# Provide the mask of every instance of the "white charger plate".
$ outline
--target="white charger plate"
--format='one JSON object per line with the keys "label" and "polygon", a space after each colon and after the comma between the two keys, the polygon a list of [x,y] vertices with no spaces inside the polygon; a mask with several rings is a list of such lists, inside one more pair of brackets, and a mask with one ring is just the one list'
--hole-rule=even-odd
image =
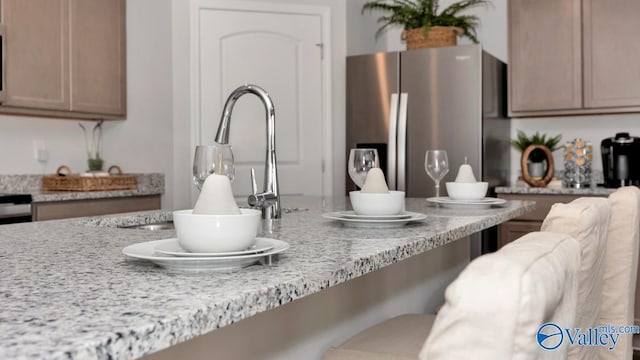
{"label": "white charger plate", "polygon": [[[180,245],[178,240],[163,242],[155,246],[155,251],[162,254],[184,257],[216,257],[229,256],[253,254],[267,251],[274,247],[270,239],[256,238],[254,245],[247,249],[239,251],[225,252],[196,253],[183,249]],[[166,240],[172,240],[171,238]]]}
{"label": "white charger plate", "polygon": [[392,219],[370,219],[354,218],[344,215],[345,211],[340,211],[338,212],[326,213],[322,215],[324,218],[340,222],[349,227],[366,228],[394,228],[401,227],[412,221],[420,221],[426,219],[426,215],[420,213],[410,212],[404,212],[410,216],[407,217]]}
{"label": "white charger plate", "polygon": [[448,197],[429,197],[427,201],[448,206],[455,207],[462,206],[466,207],[483,208],[488,208],[492,205],[500,205],[506,203],[505,199],[494,198],[490,197],[486,197],[482,199],[472,200],[455,200]]}
{"label": "white charger plate", "polygon": [[153,263],[169,270],[184,271],[227,271],[239,269],[253,264],[263,259],[282,252],[289,248],[289,244],[280,240],[264,238],[255,238],[269,242],[273,249],[264,252],[251,254],[209,257],[179,257],[158,253],[155,250],[156,246],[172,242],[177,243],[177,239],[173,238],[171,239],[155,240],[131,245],[124,248],[121,252],[126,256],[138,259],[147,260]]}
{"label": "white charger plate", "polygon": [[413,216],[409,213],[403,212],[399,214],[391,215],[361,215],[356,213],[352,210],[353,211],[345,211],[339,212],[343,218],[348,218],[352,219],[371,220],[388,220],[403,219],[407,219]]}

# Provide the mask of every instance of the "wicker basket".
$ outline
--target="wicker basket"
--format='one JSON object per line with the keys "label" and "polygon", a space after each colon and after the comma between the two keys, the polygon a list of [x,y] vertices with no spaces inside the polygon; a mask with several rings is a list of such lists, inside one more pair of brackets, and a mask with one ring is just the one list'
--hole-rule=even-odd
{"label": "wicker basket", "polygon": [[[61,165],[56,171],[56,175],[47,176],[43,176],[43,191],[93,191],[116,190],[122,190],[137,189],[137,184],[136,177],[132,175],[122,175],[121,169],[116,165],[109,167],[109,176],[81,176],[72,174],[70,168],[65,165]],[[113,170],[118,173],[112,174]]]}
{"label": "wicker basket", "polygon": [[424,38],[424,29],[420,28],[404,31],[402,34],[402,39],[406,40],[407,48],[409,50],[413,49],[437,47],[454,46],[457,44],[457,35],[463,33],[462,29],[457,27],[453,27],[431,26],[428,33],[428,38]]}

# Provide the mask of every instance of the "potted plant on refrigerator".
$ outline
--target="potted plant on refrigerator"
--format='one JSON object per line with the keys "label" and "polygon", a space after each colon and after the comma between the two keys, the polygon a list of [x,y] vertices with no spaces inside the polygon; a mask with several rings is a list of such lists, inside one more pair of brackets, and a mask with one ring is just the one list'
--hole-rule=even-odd
{"label": "potted plant on refrigerator", "polygon": [[[528,137],[522,130],[517,130],[517,139],[511,139],[510,144],[522,153],[521,160],[523,179],[532,186],[544,186],[550,181],[553,176],[553,159],[551,153],[560,148],[558,145],[561,139],[561,134],[554,137],[547,137],[547,134],[541,134],[538,132]],[[534,180],[544,178],[543,182]],[[546,163],[546,172],[545,169],[545,161]]]}
{"label": "potted plant on refrigerator", "polygon": [[373,0],[367,2],[363,5],[362,12],[380,11],[385,13],[376,20],[383,25],[376,31],[376,37],[389,26],[396,25],[403,26],[402,38],[407,41],[407,49],[447,46],[453,46],[457,44],[457,34],[468,38],[475,43],[478,43],[476,30],[479,20],[477,16],[459,13],[465,10],[474,7],[491,4],[489,0],[463,0],[453,3],[442,11],[438,11],[438,0]]}

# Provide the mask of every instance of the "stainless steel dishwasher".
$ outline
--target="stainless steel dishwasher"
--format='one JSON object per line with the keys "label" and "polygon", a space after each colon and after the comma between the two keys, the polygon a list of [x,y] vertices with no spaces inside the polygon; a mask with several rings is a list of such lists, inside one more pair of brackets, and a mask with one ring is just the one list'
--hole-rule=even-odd
{"label": "stainless steel dishwasher", "polygon": [[4,224],[26,222],[32,221],[31,205],[32,199],[31,195],[27,194],[4,194],[0,193],[0,224]]}

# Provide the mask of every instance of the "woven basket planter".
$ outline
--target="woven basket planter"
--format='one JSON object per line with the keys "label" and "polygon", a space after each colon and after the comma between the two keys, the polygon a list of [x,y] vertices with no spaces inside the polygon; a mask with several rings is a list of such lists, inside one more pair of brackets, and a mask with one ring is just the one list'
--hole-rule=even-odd
{"label": "woven basket planter", "polygon": [[406,40],[407,48],[408,50],[414,49],[438,47],[451,46],[455,46],[457,43],[457,35],[463,33],[463,30],[457,27],[452,27],[432,26],[429,30],[428,37],[424,38],[424,32],[423,28],[419,28],[410,30],[405,30],[402,34],[402,39]]}
{"label": "woven basket planter", "polygon": [[[117,190],[133,190],[137,189],[137,178],[133,175],[123,175],[119,166],[115,165],[111,166],[108,171],[109,175],[101,176],[82,176],[72,174],[70,169],[67,165],[62,165],[56,170],[56,174],[42,177],[42,187],[44,191],[94,191]],[[111,174],[114,169],[117,174]]]}

